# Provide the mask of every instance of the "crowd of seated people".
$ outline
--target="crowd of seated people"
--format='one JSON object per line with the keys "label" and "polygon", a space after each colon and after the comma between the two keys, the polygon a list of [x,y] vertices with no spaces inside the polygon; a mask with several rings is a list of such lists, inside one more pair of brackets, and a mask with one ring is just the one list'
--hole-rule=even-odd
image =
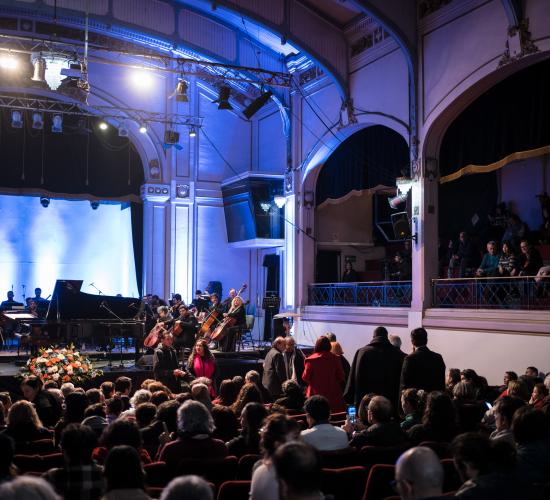
{"label": "crowd of seated people", "polygon": [[[523,376],[506,370],[502,386],[492,387],[474,369],[446,369],[442,357],[428,348],[427,332],[422,328],[411,331],[414,352],[407,355],[392,343],[385,327],[375,329],[373,341],[356,353],[346,381],[339,356],[331,352],[331,342],[337,342],[333,334],[318,339],[315,353],[305,359],[306,375],[297,374],[302,383],[286,378],[285,345],[277,339],[269,363],[282,362],[282,371],[268,370],[268,377],[280,376],[281,380],[264,380],[257,371],[216,384],[199,376],[176,394],[156,380],[146,379],[136,391],[127,376],[89,390],[69,384],[44,386],[34,377],[22,381],[22,399],[14,402],[8,393],[0,393],[0,498],[24,498],[27,490],[39,492],[41,499],[138,499],[214,498],[214,491],[222,492],[226,480],[218,485],[212,477],[228,470],[230,460],[252,460],[246,474],[239,473],[252,500],[323,498],[322,494],[338,495],[327,482],[326,461],[346,456],[347,466],[361,466],[373,472],[376,463],[390,464],[396,492],[403,498],[438,498],[450,492],[462,498],[544,498],[550,483],[550,377],[529,366]],[[446,459],[454,458],[456,481],[451,487]],[[44,406],[45,401],[59,404],[60,411]],[[152,472],[161,469],[163,477],[162,485]],[[342,401],[356,408],[357,412],[346,412]],[[371,459],[373,450],[385,450],[385,454]],[[52,466],[31,468],[33,460]],[[370,486],[365,472],[361,493]],[[212,396],[210,387],[220,387]],[[386,481],[377,485],[384,490]]]}

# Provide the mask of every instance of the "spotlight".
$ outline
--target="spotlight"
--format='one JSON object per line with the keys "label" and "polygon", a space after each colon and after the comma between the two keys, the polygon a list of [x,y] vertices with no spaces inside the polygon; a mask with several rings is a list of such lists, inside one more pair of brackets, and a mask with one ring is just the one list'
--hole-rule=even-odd
{"label": "spotlight", "polygon": [[273,94],[270,90],[267,92],[262,92],[260,96],[251,103],[243,112],[244,116],[249,119],[256,113],[265,105],[266,105],[269,100]]}
{"label": "spotlight", "polygon": [[282,195],[275,195],[274,198],[274,202],[277,206],[279,209],[283,208],[286,203],[286,197]]}
{"label": "spotlight", "polygon": [[193,138],[197,135],[195,127],[191,127],[189,131],[189,137]]}
{"label": "spotlight", "polygon": [[47,82],[45,76],[47,67],[46,60],[40,55],[31,60],[34,68],[33,75],[31,78],[33,86],[46,88],[48,89],[50,88]]}
{"label": "spotlight", "polygon": [[50,198],[45,196],[41,196],[40,199],[40,204],[45,208],[47,208],[49,206],[50,202]]}
{"label": "spotlight", "polygon": [[108,129],[108,124],[106,122],[102,121],[100,121],[98,126],[99,128],[100,129],[104,131]]}
{"label": "spotlight", "polygon": [[90,200],[90,205],[93,210],[97,210],[100,204],[99,201],[95,200],[91,201]]}
{"label": "spotlight", "polygon": [[61,114],[54,114],[52,120],[52,127],[51,129],[52,133],[62,133],[62,130],[63,118]]}
{"label": "spotlight", "polygon": [[139,132],[143,134],[147,133],[147,128],[146,124],[142,124],[139,128]]}
{"label": "spotlight", "polygon": [[178,102],[188,102],[188,98],[187,94],[188,88],[188,83],[183,80],[179,80],[176,86],[175,93],[177,103]]}
{"label": "spotlight", "polygon": [[220,86],[219,92],[218,99],[212,102],[214,103],[218,103],[218,110],[233,110],[233,108],[229,102],[231,91],[230,87],[226,85]]}
{"label": "spotlight", "polygon": [[43,114],[39,112],[34,112],[32,115],[32,127],[33,129],[42,130],[44,126],[44,121]]}
{"label": "spotlight", "polygon": [[389,204],[392,209],[397,209],[399,205],[407,200],[407,197],[408,193],[403,193],[391,198],[388,198],[388,202]]}
{"label": "spotlight", "polygon": [[270,210],[271,206],[272,205],[268,202],[262,202],[261,201],[260,206],[264,212],[265,213],[266,213]]}
{"label": "spotlight", "polygon": [[182,150],[184,148],[179,144],[180,134],[176,131],[168,129],[165,131],[163,148],[166,150],[171,147],[173,147],[178,150]]}
{"label": "spotlight", "polygon": [[13,110],[11,113],[11,117],[12,121],[11,124],[13,128],[22,128],[23,126],[23,116],[21,111],[17,110]]}
{"label": "spotlight", "polygon": [[118,128],[118,136],[121,137],[127,137],[129,136],[129,132],[127,127],[124,125],[120,125]]}
{"label": "spotlight", "polygon": [[17,58],[10,54],[5,54],[0,57],[0,66],[1,68],[9,70],[13,70],[17,68],[19,64],[19,62]]}
{"label": "spotlight", "polygon": [[153,79],[150,71],[147,71],[137,71],[132,74],[132,80],[135,86],[139,88],[145,89],[151,87],[153,83]]}

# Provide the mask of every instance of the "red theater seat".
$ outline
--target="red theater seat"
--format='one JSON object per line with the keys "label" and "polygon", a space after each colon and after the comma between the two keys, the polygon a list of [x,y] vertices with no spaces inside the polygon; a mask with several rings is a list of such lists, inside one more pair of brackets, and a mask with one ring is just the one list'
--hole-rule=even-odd
{"label": "red theater seat", "polygon": [[331,469],[323,468],[322,473],[322,490],[325,495],[329,494],[333,496],[335,500],[360,500],[365,490],[367,475],[365,468],[360,466],[349,467],[337,469]]}
{"label": "red theater seat", "polygon": [[217,496],[217,500],[248,500],[251,485],[251,481],[245,480],[236,480],[234,481],[227,481],[221,484]]}
{"label": "red theater seat", "polygon": [[262,456],[257,454],[248,454],[244,455],[239,459],[238,464],[237,480],[250,480],[252,476],[253,468],[255,464],[258,460],[261,460]]}
{"label": "red theater seat", "polygon": [[171,478],[167,467],[165,462],[154,462],[149,464],[144,465],[143,467],[145,474],[146,480],[146,484],[150,487],[159,487],[161,488],[167,485]]}
{"label": "red theater seat", "polygon": [[41,439],[43,440],[32,441],[24,443],[17,443],[16,448],[16,454],[33,455],[43,455],[56,453],[60,451],[59,448],[54,445],[54,441],[51,439]]}
{"label": "red theater seat", "polygon": [[444,477],[443,492],[453,492],[459,489],[462,484],[462,482],[455,467],[453,459],[449,458],[440,460],[444,470]]}
{"label": "red theater seat", "polygon": [[13,462],[17,467],[21,473],[34,472],[43,473],[54,467],[62,467],[64,464],[63,455],[60,453],[52,453],[54,454],[42,455],[23,455],[19,454],[14,456]]}
{"label": "red theater seat", "polygon": [[357,450],[353,448],[344,448],[346,449],[331,451],[320,451],[322,467],[326,468],[335,469],[360,465],[359,456]]}
{"label": "red theater seat", "polygon": [[388,464],[393,465],[402,453],[412,446],[408,443],[395,446],[364,446],[359,453],[359,464],[365,466],[368,470],[376,464]]}
{"label": "red theater seat", "polygon": [[230,456],[222,459],[182,460],[178,466],[176,475],[185,475],[194,474],[202,477],[208,481],[214,483],[217,487],[226,481],[231,481],[236,479],[238,466],[238,459],[234,456]]}
{"label": "red theater seat", "polygon": [[395,465],[382,464],[378,464],[371,467],[364,492],[363,500],[382,500],[387,497],[393,495],[394,491],[391,484],[394,479],[395,469]]}
{"label": "red theater seat", "polygon": [[451,457],[450,444],[446,442],[428,441],[424,441],[418,445],[430,448],[435,452],[440,459],[445,459]]}

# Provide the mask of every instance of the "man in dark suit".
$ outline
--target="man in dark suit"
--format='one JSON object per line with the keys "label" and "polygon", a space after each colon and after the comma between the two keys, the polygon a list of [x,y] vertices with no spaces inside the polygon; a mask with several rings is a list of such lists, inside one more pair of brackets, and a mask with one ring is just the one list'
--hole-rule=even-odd
{"label": "man in dark suit", "polygon": [[414,351],[404,359],[401,375],[401,390],[411,388],[422,389],[429,392],[434,391],[445,391],[445,364],[441,355],[430,350],[427,346],[427,331],[423,328],[417,328],[411,331],[411,340],[414,347]]}
{"label": "man in dark suit", "polygon": [[402,342],[400,336],[396,335],[388,335],[390,336],[388,338],[390,342],[398,352],[402,360],[402,362],[407,355],[407,354],[401,350]]}
{"label": "man in dark suit", "polygon": [[281,394],[282,388],[282,384],[286,379],[286,368],[282,352],[285,348],[285,339],[282,337],[277,337],[274,341],[270,350],[265,357],[263,371],[262,383],[267,390],[269,391],[273,398]]}
{"label": "man in dark suit", "polygon": [[372,341],[367,345],[356,352],[352,365],[345,392],[345,398],[348,403],[358,405],[365,394],[372,393],[387,397],[396,407],[399,396],[399,381],[401,372],[402,358],[396,348],[388,341],[388,331],[383,327],[377,327],[374,331]]}

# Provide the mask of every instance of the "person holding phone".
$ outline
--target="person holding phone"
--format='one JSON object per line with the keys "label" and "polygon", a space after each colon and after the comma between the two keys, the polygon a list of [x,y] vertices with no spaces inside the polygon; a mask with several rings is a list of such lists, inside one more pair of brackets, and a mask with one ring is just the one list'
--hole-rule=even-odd
{"label": "person holding phone", "polygon": [[320,451],[332,451],[348,448],[348,437],[346,432],[342,429],[334,426],[329,423],[330,415],[330,405],[328,399],[320,395],[314,395],[306,400],[304,407],[309,428],[301,432],[301,436],[304,441]]}

